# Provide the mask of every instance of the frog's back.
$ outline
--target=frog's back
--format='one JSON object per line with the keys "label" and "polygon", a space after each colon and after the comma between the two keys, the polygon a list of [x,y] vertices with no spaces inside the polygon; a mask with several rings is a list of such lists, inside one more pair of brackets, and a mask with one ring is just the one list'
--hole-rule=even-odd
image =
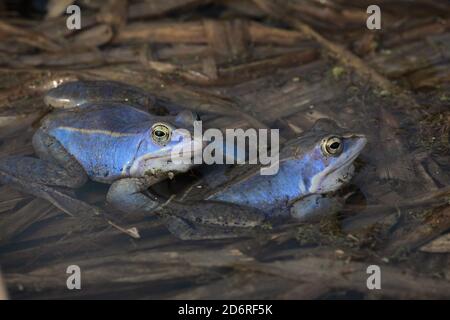
{"label": "frog's back", "polygon": [[84,168],[91,179],[102,182],[111,182],[124,175],[135,158],[139,156],[140,146],[145,140],[152,123],[152,117],[147,113],[133,107],[116,103],[110,103],[106,105],[102,104],[83,105],[82,107],[54,112],[44,119],[41,128],[50,135],[56,138],[70,154],[74,156]]}
{"label": "frog's back", "polygon": [[49,132],[54,129],[60,127],[71,127],[83,130],[101,130],[125,133],[132,133],[140,130],[135,128],[137,124],[152,120],[151,115],[134,107],[124,104],[118,103],[98,104],[86,104],[76,108],[59,110],[48,115],[43,121],[42,126]]}

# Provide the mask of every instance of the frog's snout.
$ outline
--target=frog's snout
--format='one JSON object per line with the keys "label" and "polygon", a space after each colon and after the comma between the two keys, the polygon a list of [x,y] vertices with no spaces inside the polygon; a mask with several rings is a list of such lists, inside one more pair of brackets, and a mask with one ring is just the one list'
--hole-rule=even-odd
{"label": "frog's snout", "polygon": [[367,144],[368,140],[366,136],[363,134],[355,134],[353,140],[354,138],[354,149],[356,149],[352,152],[355,154],[355,157],[359,156],[359,155]]}
{"label": "frog's snout", "polygon": [[70,107],[72,105],[72,101],[69,97],[65,96],[61,86],[52,89],[48,91],[44,97],[44,104],[50,107],[58,109],[62,109]]}

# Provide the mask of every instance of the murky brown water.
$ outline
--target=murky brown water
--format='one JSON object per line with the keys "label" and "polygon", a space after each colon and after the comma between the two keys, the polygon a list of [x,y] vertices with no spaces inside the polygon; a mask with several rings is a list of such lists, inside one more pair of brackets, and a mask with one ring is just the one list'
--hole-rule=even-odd
{"label": "murky brown water", "polygon": [[[368,135],[368,144],[356,163],[357,172],[351,183],[341,192],[351,194],[340,212],[313,224],[277,224],[270,230],[237,239],[222,240],[182,241],[175,238],[155,216],[119,213],[105,203],[106,185],[91,182],[76,192],[77,198],[106,210],[121,225],[113,226],[100,218],[69,216],[45,201],[15,190],[5,185],[0,186],[0,265],[10,296],[17,299],[38,298],[242,298],[260,299],[345,298],[450,298],[449,204],[450,164],[449,144],[450,98],[448,47],[448,16],[435,9],[441,4],[431,1],[429,5],[414,3],[403,26],[394,24],[404,14],[392,6],[382,34],[373,35],[349,22],[331,29],[321,16],[304,20],[332,42],[342,44],[358,56],[348,65],[330,47],[314,38],[308,40],[288,19],[272,16],[254,6],[244,9],[229,5],[195,8],[168,16],[173,29],[170,38],[149,33],[145,39],[134,33],[135,23],[144,23],[140,30],[151,30],[147,23],[160,22],[159,17],[131,18],[114,43],[105,43],[93,36],[92,45],[107,57],[106,62],[82,46],[70,53],[44,50],[49,43],[23,43],[13,39],[0,40],[0,157],[12,155],[33,155],[31,139],[39,118],[46,112],[41,98],[52,81],[73,78],[115,80],[138,86],[167,100],[203,112],[205,128],[246,128],[258,125],[279,129],[283,141],[295,137],[320,118],[331,118],[346,128]],[[238,23],[242,20],[252,24],[250,45],[238,48],[243,55],[231,56],[232,49],[218,50],[218,40],[226,36],[221,27],[245,28]],[[156,186],[159,194],[166,197],[180,192],[203,174],[199,168]],[[383,276],[383,290],[376,292],[366,289],[367,266],[380,265]],[[84,289],[71,291],[66,289],[67,267],[74,264],[81,267]],[[399,91],[388,91],[362,68],[354,68],[354,61],[360,61]],[[30,25],[21,29],[38,30],[53,40],[55,36],[38,18],[30,18]],[[200,32],[203,16],[214,19],[208,27],[218,34],[209,38]],[[137,53],[150,42],[154,46],[150,60],[142,63]],[[133,239],[119,228],[134,228],[139,231],[140,239]],[[217,12],[227,12],[232,22],[217,19]],[[15,60],[7,59],[8,50],[15,51]],[[206,115],[208,108],[221,111]],[[10,25],[15,21],[4,12]],[[257,22],[271,30],[259,29]],[[284,23],[275,25],[271,18]],[[192,24],[179,25],[184,20]]]}

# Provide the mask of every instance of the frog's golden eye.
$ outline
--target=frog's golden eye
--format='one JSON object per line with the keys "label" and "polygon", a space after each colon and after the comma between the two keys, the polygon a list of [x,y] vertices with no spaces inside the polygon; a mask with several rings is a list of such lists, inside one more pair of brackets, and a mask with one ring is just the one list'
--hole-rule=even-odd
{"label": "frog's golden eye", "polygon": [[325,156],[337,156],[341,153],[343,149],[343,145],[342,138],[336,136],[332,136],[324,139],[322,141],[321,147],[322,151]]}
{"label": "frog's golden eye", "polygon": [[171,136],[171,130],[169,126],[165,124],[161,123],[157,123],[152,126],[152,131],[151,133],[152,139],[156,144],[165,146],[170,140]]}

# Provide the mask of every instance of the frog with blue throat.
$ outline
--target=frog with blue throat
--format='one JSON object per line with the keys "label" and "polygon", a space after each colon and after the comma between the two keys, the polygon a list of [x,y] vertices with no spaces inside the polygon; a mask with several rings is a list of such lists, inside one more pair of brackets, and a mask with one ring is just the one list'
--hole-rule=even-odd
{"label": "frog with blue throat", "polygon": [[[72,188],[81,187],[88,179],[111,184],[106,199],[120,210],[126,212],[141,212],[158,214],[166,223],[170,231],[182,239],[210,239],[240,236],[251,229],[256,229],[277,216],[287,216],[302,220],[321,215],[332,207],[332,201],[325,195],[338,189],[350,180],[353,174],[353,162],[364,147],[367,139],[362,135],[349,132],[339,127],[330,120],[319,120],[314,127],[300,136],[287,142],[280,151],[279,172],[272,176],[261,176],[259,165],[240,165],[232,167],[225,175],[213,173],[195,185],[209,185],[203,188],[190,188],[183,198],[171,199],[161,206],[163,201],[147,191],[150,186],[177,173],[189,170],[193,164],[172,163],[170,156],[172,149],[185,143],[193,146],[191,157],[201,150],[202,142],[194,141],[191,135],[181,129],[192,130],[196,115],[186,110],[163,110],[162,115],[151,111],[155,100],[148,99],[147,94],[126,85],[113,82],[77,82],[64,85],[50,91],[45,98],[46,103],[55,109],[41,121],[41,125],[33,137],[33,146],[39,158],[25,157],[9,157],[0,160],[0,182],[20,181],[18,189],[40,196],[38,186],[50,186]],[[35,187],[27,191],[26,182]]]}
{"label": "frog with blue throat", "polygon": [[274,175],[261,175],[261,166],[248,164],[234,166],[230,168],[224,166],[206,174],[204,178],[192,185],[180,196],[171,202],[172,208],[177,206],[178,214],[168,216],[172,221],[168,228],[183,239],[224,238],[247,234],[245,228],[263,226],[267,221],[286,220],[310,222],[334,213],[342,207],[342,202],[332,194],[349,182],[354,174],[354,162],[368,141],[364,135],[343,129],[330,119],[319,119],[311,129],[284,144],[279,153],[279,171]]}
{"label": "frog with blue throat", "polygon": [[[191,151],[177,154],[183,157],[193,157],[202,151],[202,141],[195,141],[192,133],[197,114],[187,110],[168,109],[164,106],[155,105],[156,98],[136,88],[115,82],[107,81],[83,81],[67,83],[49,91],[43,99],[53,110],[42,119],[39,127],[33,136],[32,142],[36,157],[11,156],[0,160],[0,182],[51,201],[62,209],[71,207],[43,193],[41,189],[50,190],[50,187],[68,191],[84,186],[88,179],[110,185],[107,195],[107,201],[120,210],[128,213],[137,211],[152,212],[160,203],[158,197],[146,191],[150,186],[164,179],[171,178],[178,173],[188,171],[193,165],[188,161],[173,162],[172,152],[175,148]],[[62,201],[70,201],[70,197],[63,197]]]}

